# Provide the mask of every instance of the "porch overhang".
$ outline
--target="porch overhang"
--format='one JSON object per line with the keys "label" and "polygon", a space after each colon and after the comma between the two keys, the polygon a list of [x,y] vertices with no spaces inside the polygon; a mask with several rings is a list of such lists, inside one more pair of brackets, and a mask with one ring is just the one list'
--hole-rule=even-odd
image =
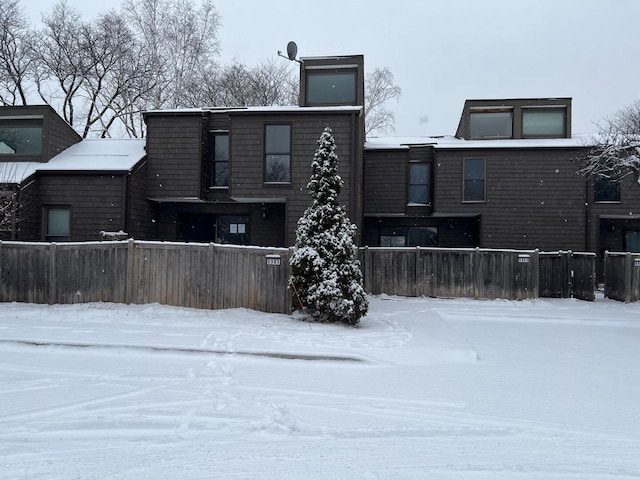
{"label": "porch overhang", "polygon": [[286,198],[282,197],[283,198],[277,197],[231,197],[231,201],[232,200],[237,203],[256,204],[278,204],[282,203],[282,204],[286,203]]}

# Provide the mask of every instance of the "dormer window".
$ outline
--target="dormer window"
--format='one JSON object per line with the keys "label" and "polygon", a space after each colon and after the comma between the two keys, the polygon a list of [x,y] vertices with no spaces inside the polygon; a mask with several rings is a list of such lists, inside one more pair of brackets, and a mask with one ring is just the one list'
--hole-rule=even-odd
{"label": "dormer window", "polygon": [[356,95],[357,73],[356,66],[351,67],[334,69],[306,69],[306,105],[355,105],[357,99]]}
{"label": "dormer window", "polygon": [[327,57],[314,57],[300,58],[300,106],[309,107],[340,106],[364,106],[364,59],[362,55],[349,55],[349,56]]}
{"label": "dormer window", "polygon": [[522,134],[523,138],[555,138],[564,137],[566,133],[566,107],[560,107],[556,108],[522,108]]}
{"label": "dormer window", "polygon": [[512,109],[502,109],[474,109],[470,111],[470,120],[469,127],[470,137],[475,139],[492,138],[512,138],[513,134],[513,120]]}
{"label": "dormer window", "polygon": [[462,115],[456,133],[456,137],[469,140],[518,139],[544,138],[571,138],[571,98],[522,98],[520,99],[506,99],[466,100]]}
{"label": "dormer window", "polygon": [[0,155],[31,156],[39,156],[42,152],[42,120],[21,119],[9,120],[2,119],[0,122]]}

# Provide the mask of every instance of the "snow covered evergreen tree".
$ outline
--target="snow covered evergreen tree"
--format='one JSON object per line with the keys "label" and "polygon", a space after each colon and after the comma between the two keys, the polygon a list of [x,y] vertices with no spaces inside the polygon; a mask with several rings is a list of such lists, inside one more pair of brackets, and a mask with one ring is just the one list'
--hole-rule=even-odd
{"label": "snow covered evergreen tree", "polygon": [[340,322],[355,326],[368,311],[368,303],[364,290],[361,270],[354,241],[356,226],[352,224],[338,198],[343,182],[337,171],[338,159],[335,142],[330,128],[326,127],[317,142],[318,146],[312,164],[312,173],[307,187],[313,199],[312,205],[306,210],[298,222],[295,247],[290,262],[292,272],[289,281],[289,288],[293,290],[295,304],[303,309],[318,321],[331,322]]}

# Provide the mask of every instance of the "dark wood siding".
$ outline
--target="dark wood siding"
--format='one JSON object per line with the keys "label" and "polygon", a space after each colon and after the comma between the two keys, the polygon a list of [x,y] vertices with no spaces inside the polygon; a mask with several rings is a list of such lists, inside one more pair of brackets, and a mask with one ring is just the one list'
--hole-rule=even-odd
{"label": "dark wood siding", "polygon": [[201,177],[203,146],[203,112],[194,113],[177,115],[156,113],[145,116],[148,134],[147,141],[147,176],[148,180],[147,189],[147,195],[152,198],[183,197],[201,198]]}
{"label": "dark wood siding", "polygon": [[43,146],[46,146],[43,151],[45,161],[50,159],[57,155],[72,145],[80,141],[82,137],[60,117],[51,108],[45,117],[44,141]]}
{"label": "dark wood siding", "polygon": [[[325,126],[331,126],[336,143],[339,160],[339,173],[344,181],[341,200],[346,207],[353,222],[358,223],[362,213],[356,211],[350,201],[350,189],[354,188],[354,178],[357,174],[354,162],[358,152],[353,143],[358,141],[358,125],[352,113],[313,114],[309,112],[302,114],[286,112],[278,114],[231,114],[231,122],[230,197],[235,198],[287,198],[286,225],[286,244],[293,244],[295,240],[295,232],[297,221],[310,204],[310,197],[306,188],[311,172],[311,163],[317,147],[316,143]],[[264,167],[263,148],[264,125],[269,123],[290,123],[292,127],[291,183],[286,185],[268,184],[263,183]]]}
{"label": "dark wood siding", "polygon": [[38,203],[41,221],[40,225],[39,238],[44,240],[42,209],[48,206],[61,206],[68,205],[71,209],[71,241],[94,241],[99,240],[101,231],[114,231],[125,230],[126,174],[65,175],[61,174],[39,175],[38,182]]}
{"label": "dark wood siding", "polygon": [[155,239],[156,235],[155,209],[153,205],[147,198],[146,186],[147,178],[147,167],[146,162],[142,162],[138,167],[133,169],[128,179],[128,198],[127,226],[126,231],[132,237],[138,239]]}
{"label": "dark wood siding", "polygon": [[[577,165],[575,159],[578,154],[576,150],[548,149],[512,150],[474,150],[439,150],[436,157],[435,210],[439,215],[456,214],[481,214],[481,246],[489,248],[538,248],[544,250],[567,249],[579,251],[585,249],[586,223],[586,183],[584,178],[576,174]],[[462,203],[463,173],[463,158],[486,158],[486,202]]]}
{"label": "dark wood siding", "polygon": [[17,233],[17,239],[24,241],[35,241],[40,240],[40,211],[38,195],[38,182],[37,177],[33,176],[25,182],[20,190],[20,199],[21,207],[19,213],[19,230]]}
{"label": "dark wood siding", "polygon": [[364,192],[364,214],[404,214],[406,206],[407,161],[409,153],[408,149],[400,150],[366,150],[365,155]]}

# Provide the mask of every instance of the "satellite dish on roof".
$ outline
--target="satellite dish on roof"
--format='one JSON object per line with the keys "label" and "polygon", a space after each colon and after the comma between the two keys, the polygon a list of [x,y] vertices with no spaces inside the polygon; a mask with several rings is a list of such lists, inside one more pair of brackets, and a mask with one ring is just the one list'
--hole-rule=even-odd
{"label": "satellite dish on roof", "polygon": [[287,53],[289,60],[294,61],[296,60],[297,52],[297,45],[294,41],[290,41],[287,45]]}
{"label": "satellite dish on roof", "polygon": [[294,62],[302,63],[300,60],[296,59],[298,48],[297,50],[297,45],[294,41],[290,41],[287,45],[287,53],[286,57],[280,50],[277,51],[278,55],[291,61],[296,61]]}

